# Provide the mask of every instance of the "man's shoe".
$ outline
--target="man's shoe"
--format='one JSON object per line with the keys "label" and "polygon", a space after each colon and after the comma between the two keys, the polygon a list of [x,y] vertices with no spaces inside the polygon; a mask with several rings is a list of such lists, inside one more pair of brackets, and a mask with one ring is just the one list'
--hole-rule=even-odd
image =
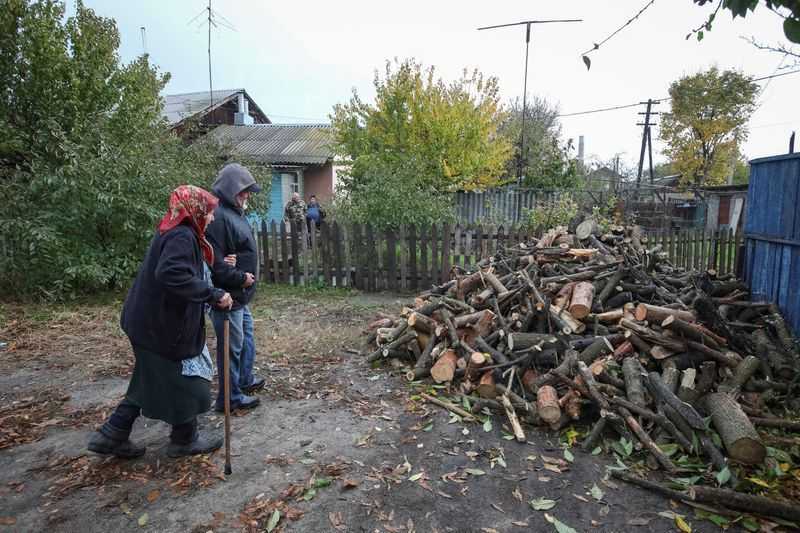
{"label": "man's shoe", "polygon": [[[247,396],[243,396],[240,401],[231,403],[231,412],[238,410],[245,410],[254,408],[260,405],[260,399],[257,397]],[[218,413],[224,413],[224,405],[217,405],[214,410]]]}
{"label": "man's shoe", "polygon": [[120,441],[109,438],[99,431],[95,431],[88,444],[88,450],[101,455],[113,455],[119,458],[129,459],[141,457],[146,452],[146,447],[133,444],[130,440]]}
{"label": "man's shoe", "polygon": [[242,391],[247,394],[251,394],[258,391],[264,389],[266,381],[265,378],[256,378],[253,383],[245,387],[242,387]]}
{"label": "man's shoe", "polygon": [[177,458],[186,456],[210,453],[220,448],[223,443],[223,437],[199,436],[193,442],[186,444],[180,444],[172,442],[168,445],[167,454],[170,458]]}

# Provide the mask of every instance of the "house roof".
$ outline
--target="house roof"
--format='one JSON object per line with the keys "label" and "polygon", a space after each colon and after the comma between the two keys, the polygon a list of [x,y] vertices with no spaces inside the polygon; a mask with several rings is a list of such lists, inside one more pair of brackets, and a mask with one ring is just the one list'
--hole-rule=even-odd
{"label": "house roof", "polygon": [[266,116],[244,89],[238,89],[213,90],[213,107],[209,95],[209,91],[205,91],[167,95],[163,95],[164,103],[162,115],[170,125],[174,126],[194,116],[207,113],[237,98],[242,92],[248,100],[251,111],[259,113],[269,122]]}
{"label": "house roof", "polygon": [[259,124],[255,125],[220,125],[209,133],[208,137],[229,148],[229,156],[239,156],[269,164],[323,164],[332,159],[334,155],[331,146],[331,126],[324,124]]}

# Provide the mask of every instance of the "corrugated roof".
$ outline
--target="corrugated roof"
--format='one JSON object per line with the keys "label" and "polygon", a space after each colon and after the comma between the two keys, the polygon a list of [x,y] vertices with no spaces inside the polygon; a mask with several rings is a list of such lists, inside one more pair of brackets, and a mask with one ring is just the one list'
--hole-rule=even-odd
{"label": "corrugated roof", "polygon": [[[164,95],[164,105],[162,114],[171,126],[207,109],[211,106],[211,100],[207,91],[168,95]],[[213,91],[213,99],[215,107],[227,101],[232,97],[239,93],[244,91],[244,89],[231,89],[227,90],[219,90]]]}
{"label": "corrugated roof", "polygon": [[208,137],[230,148],[230,155],[244,157],[270,164],[323,164],[334,157],[331,147],[331,127],[325,124],[260,124],[258,125],[220,125],[209,133]]}
{"label": "corrugated roof", "polygon": [[[199,114],[212,111],[211,99],[208,91],[168,95],[163,96],[164,104],[162,115],[168,122],[170,126],[174,126],[187,119]],[[256,122],[263,122],[270,123],[269,119],[252,98],[244,89],[213,90],[213,110],[237,98],[239,93],[243,93],[249,102],[251,115],[255,115]]]}

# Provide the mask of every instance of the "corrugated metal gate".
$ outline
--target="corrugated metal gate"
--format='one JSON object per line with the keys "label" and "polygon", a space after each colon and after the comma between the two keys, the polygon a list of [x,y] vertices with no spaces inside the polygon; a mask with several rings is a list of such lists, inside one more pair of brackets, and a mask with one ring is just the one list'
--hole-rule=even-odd
{"label": "corrugated metal gate", "polygon": [[745,227],[746,249],[745,280],[750,286],[753,299],[776,302],[796,334],[800,332],[800,211],[800,153],[751,160],[751,169],[747,203],[747,213]]}

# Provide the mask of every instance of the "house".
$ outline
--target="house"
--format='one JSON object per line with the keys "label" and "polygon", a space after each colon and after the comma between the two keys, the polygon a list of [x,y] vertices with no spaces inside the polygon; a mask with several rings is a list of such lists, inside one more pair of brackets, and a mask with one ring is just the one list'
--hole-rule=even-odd
{"label": "house", "polygon": [[186,132],[190,124],[198,127],[198,131],[193,132],[193,138],[206,133],[218,125],[233,125],[268,124],[272,122],[244,89],[227,89],[229,90],[204,91],[188,93],[165,95],[162,115],[171,129],[182,135]]}
{"label": "house", "polygon": [[208,138],[217,142],[222,146],[226,157],[270,166],[273,170],[268,211],[262,218],[268,222],[279,221],[283,218],[283,209],[293,192],[298,192],[306,202],[311,195],[316,195],[323,205],[331,201],[336,185],[336,168],[331,147],[331,126],[324,124],[269,124],[237,125],[219,125],[208,134]]}
{"label": "house", "polygon": [[732,229],[735,234],[739,232],[743,226],[745,207],[748,191],[748,184],[741,185],[727,185],[702,188],[701,193],[705,198],[707,209],[705,229],[709,231]]}
{"label": "house", "polygon": [[600,190],[613,191],[618,189],[624,180],[623,176],[613,169],[606,166],[601,166],[588,172],[585,177],[587,188],[593,190]]}

